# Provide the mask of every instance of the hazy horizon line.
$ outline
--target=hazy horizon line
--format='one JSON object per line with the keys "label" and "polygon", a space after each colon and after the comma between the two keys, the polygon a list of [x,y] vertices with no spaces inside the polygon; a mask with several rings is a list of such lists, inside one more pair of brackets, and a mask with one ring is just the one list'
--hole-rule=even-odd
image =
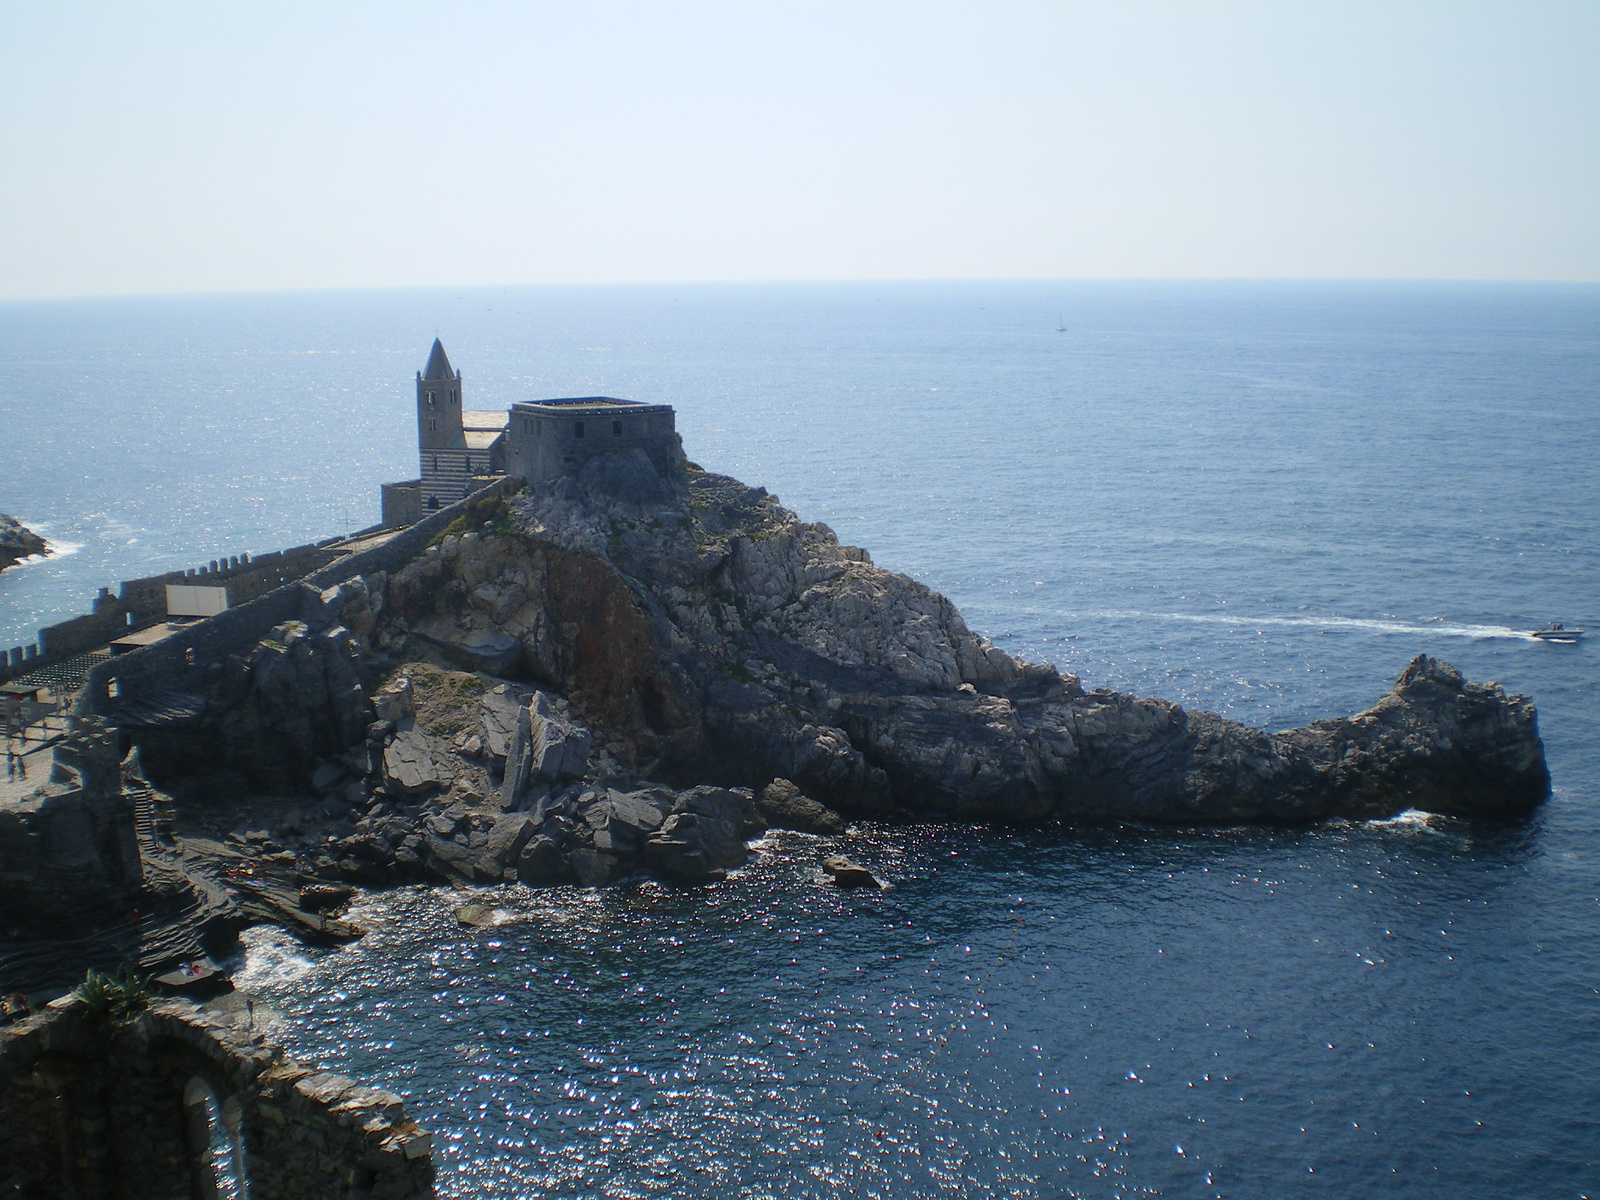
{"label": "hazy horizon line", "polygon": [[143,291],[122,291],[0,296],[0,305],[78,301],[310,295],[393,292],[683,287],[789,286],[1003,284],[1241,284],[1452,285],[1526,287],[1600,288],[1600,279],[1580,279],[1452,276],[1357,276],[1315,275],[1297,276],[1084,275],[1080,276],[934,276],[729,278],[725,279],[645,279],[377,284]]}

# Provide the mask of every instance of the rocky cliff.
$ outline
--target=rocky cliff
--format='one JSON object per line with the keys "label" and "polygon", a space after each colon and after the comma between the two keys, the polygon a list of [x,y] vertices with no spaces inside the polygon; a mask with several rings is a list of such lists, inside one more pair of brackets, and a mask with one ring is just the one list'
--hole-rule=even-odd
{"label": "rocky cliff", "polygon": [[1513,816],[1540,804],[1550,787],[1532,704],[1423,656],[1408,664],[1391,691],[1365,712],[1274,734],[1160,700],[1085,688],[1052,666],[1019,662],[971,632],[949,600],[794,516],[763,490],[683,464],[664,473],[640,454],[594,458],[575,477],[468,505],[458,524],[400,568],[302,592],[301,614],[225,660],[186,665],[186,690],[111,702],[164,779],[224,768],[281,791],[314,790],[316,819],[280,822],[303,885],[383,884],[413,879],[605,883],[640,867],[679,880],[709,879],[744,860],[744,840],[769,823],[836,832],[843,814],[1028,822],[1080,818],[1185,823],[1290,822],[1387,816],[1410,807],[1460,815]]}
{"label": "rocky cliff", "polygon": [[1539,804],[1549,788],[1533,705],[1422,656],[1407,666],[1392,690],[1364,713],[1274,734],[1161,700],[1085,689],[1053,667],[1017,661],[969,630],[951,602],[915,581],[873,566],[866,551],[840,544],[827,526],[802,522],[762,489],[693,468],[670,480],[621,454],[574,477],[521,494],[481,530],[452,536],[387,581],[386,607],[373,628],[378,647],[433,647],[463,664],[492,652],[501,666],[564,693],[607,738],[619,763],[661,779],[759,788],[780,776],[829,805],[851,811],[1033,821],[1057,815],[1182,822],[1291,821],[1388,815],[1410,807],[1457,814],[1513,814]]}
{"label": "rocky cliff", "polygon": [[45,540],[12,517],[0,512],[0,571],[27,557],[50,553]]}

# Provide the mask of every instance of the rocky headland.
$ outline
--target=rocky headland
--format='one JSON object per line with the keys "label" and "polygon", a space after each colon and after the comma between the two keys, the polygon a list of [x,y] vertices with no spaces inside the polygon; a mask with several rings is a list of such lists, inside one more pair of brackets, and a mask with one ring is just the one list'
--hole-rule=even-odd
{"label": "rocky headland", "polygon": [[177,795],[180,810],[228,789],[300,798],[262,811],[253,841],[235,832],[232,851],[257,870],[334,904],[343,888],[419,881],[605,884],[640,869],[686,883],[714,879],[746,859],[746,841],[770,824],[836,835],[850,818],[985,821],[1109,820],[1189,824],[1374,819],[1412,808],[1459,816],[1512,817],[1538,806],[1550,789],[1533,704],[1422,656],[1367,711],[1274,733],[1155,699],[1087,688],[1054,666],[1017,661],[969,630],[950,601],[792,513],[762,489],[680,462],[665,470],[637,451],[593,459],[574,477],[481,499],[409,564],[307,593],[301,617],[204,671],[204,686],[173,701],[175,716],[134,731],[152,778]]}
{"label": "rocky headland", "polygon": [[12,517],[0,512],[0,571],[28,557],[50,553],[45,540]]}

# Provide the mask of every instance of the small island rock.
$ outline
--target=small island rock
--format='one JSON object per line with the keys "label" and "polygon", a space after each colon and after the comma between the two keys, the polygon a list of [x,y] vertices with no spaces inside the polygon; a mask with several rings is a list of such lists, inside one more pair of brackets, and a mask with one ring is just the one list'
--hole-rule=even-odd
{"label": "small island rock", "polygon": [[0,571],[28,557],[49,554],[49,549],[44,539],[7,514],[0,512]]}

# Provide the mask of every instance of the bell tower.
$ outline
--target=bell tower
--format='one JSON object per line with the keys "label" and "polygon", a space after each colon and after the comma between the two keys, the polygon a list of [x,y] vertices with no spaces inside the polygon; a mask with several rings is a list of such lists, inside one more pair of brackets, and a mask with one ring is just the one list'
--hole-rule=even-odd
{"label": "bell tower", "polygon": [[462,413],[462,389],[460,372],[453,370],[440,340],[435,338],[425,368],[417,374],[417,411],[421,485],[421,503],[424,514],[459,500],[465,495],[468,473],[467,448]]}

